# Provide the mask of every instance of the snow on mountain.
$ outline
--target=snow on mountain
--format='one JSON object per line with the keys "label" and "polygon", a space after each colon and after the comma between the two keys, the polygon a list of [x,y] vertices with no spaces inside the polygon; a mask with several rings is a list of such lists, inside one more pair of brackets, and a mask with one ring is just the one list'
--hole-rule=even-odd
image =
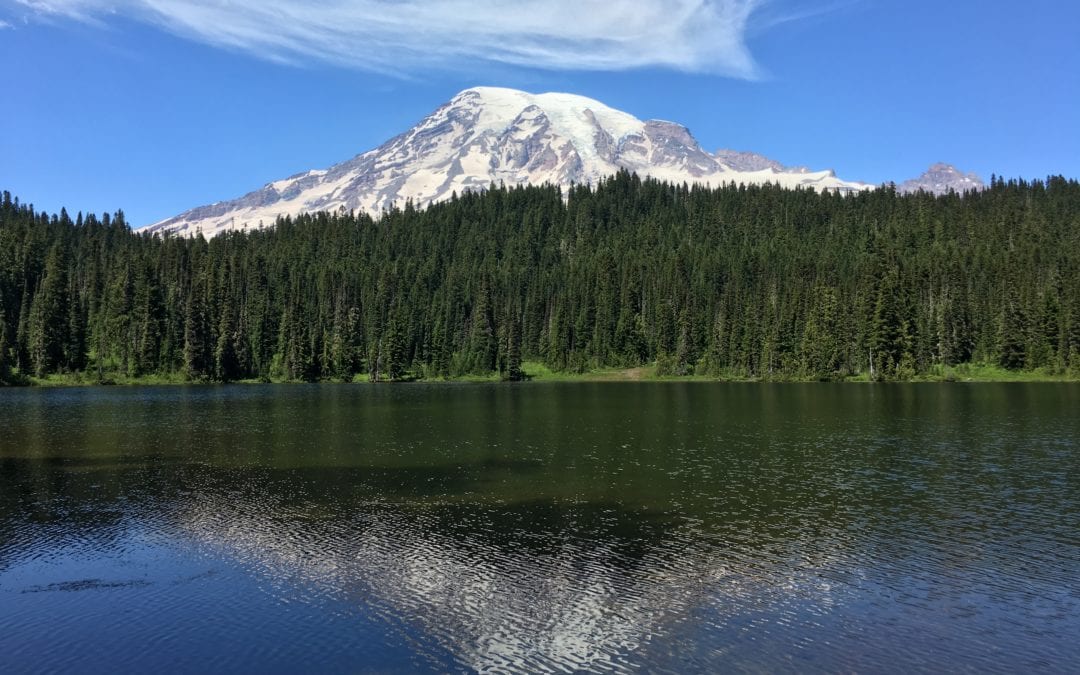
{"label": "snow on mountain", "polygon": [[325,170],[310,171],[271,183],[240,198],[199,207],[145,228],[150,231],[212,236],[226,230],[271,226],[279,216],[320,211],[365,211],[373,214],[410,200],[419,207],[448,198],[456,192],[485,189],[494,182],[508,185],[593,183],[622,169],[663,180],[717,186],[728,183],[771,184],[851,191],[869,188],[869,184],[841,180],[831,171],[811,171],[803,167],[787,167],[759,155],[722,150],[713,155],[702,149],[685,126],[658,120],[643,121],[584,96],[560,93],[533,94],[505,88],[479,87],[463,91],[411,129],[379,147]]}
{"label": "snow on mountain", "polygon": [[964,174],[955,167],[944,163],[938,163],[933,165],[924,173],[920,177],[906,181],[896,187],[898,192],[905,193],[917,192],[921,190],[938,195],[946,194],[952,190],[962,194],[964,191],[985,189],[986,185],[975,173]]}

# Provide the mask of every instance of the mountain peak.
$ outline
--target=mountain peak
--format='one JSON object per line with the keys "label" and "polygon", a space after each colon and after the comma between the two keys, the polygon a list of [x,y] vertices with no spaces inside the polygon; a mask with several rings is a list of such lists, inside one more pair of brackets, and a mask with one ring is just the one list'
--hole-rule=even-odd
{"label": "mountain peak", "polygon": [[898,191],[904,193],[923,191],[939,195],[946,194],[952,191],[960,193],[971,190],[980,190],[985,189],[986,185],[980,177],[973,173],[965,174],[951,164],[939,162],[930,166],[921,176],[904,182],[897,187]]}
{"label": "mountain peak", "polygon": [[483,128],[502,132],[511,126],[524,111],[535,109],[540,111],[564,132],[579,136],[581,132],[589,132],[597,125],[619,137],[640,131],[644,123],[631,115],[612,108],[596,100],[580,95],[557,92],[534,94],[514,89],[495,87],[474,87],[460,92],[448,103],[449,107],[470,108],[479,110]]}
{"label": "mountain peak", "polygon": [[474,87],[460,92],[411,129],[378,147],[325,170],[310,171],[271,183],[240,198],[194,209],[151,226],[147,230],[212,236],[223,231],[273,225],[278,217],[318,211],[362,211],[375,214],[410,200],[420,207],[469,190],[480,191],[491,185],[592,184],[623,169],[662,180],[718,186],[729,183],[775,183],[785,186],[821,189],[860,190],[871,186],[840,180],[830,171],[812,172],[802,167],[792,169],[750,153],[714,155],[702,149],[687,127],[663,120],[644,121],[590,98],[576,94],[553,92],[537,94],[501,87]]}

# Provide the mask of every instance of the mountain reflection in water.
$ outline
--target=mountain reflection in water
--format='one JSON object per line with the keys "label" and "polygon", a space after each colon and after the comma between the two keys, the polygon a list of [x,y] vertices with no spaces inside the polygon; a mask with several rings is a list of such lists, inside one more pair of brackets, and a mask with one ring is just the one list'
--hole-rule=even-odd
{"label": "mountain reflection in water", "polygon": [[943,669],[1066,671],[1079,660],[1080,487],[1075,469],[1080,389],[1074,386],[876,387],[617,384],[544,386],[264,387],[3,392],[0,408],[9,430],[0,444],[0,648],[12,669],[144,670],[156,667],[260,670],[563,672],[801,671]]}

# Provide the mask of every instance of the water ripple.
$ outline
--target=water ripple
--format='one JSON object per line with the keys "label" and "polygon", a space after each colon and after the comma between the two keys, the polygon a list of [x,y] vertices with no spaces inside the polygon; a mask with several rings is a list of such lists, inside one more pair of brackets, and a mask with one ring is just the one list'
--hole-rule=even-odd
{"label": "water ripple", "polygon": [[0,441],[0,648],[12,664],[84,672],[120,670],[255,670],[535,672],[886,672],[924,670],[1068,672],[1080,659],[1080,485],[1074,461],[1080,432],[1072,389],[959,388],[657,387],[392,388],[183,389],[25,396],[24,404],[4,403],[12,441]]}

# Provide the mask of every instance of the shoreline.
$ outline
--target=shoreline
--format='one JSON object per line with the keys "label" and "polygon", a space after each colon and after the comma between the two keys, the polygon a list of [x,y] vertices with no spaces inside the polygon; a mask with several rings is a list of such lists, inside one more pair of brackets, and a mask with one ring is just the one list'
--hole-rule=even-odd
{"label": "shoreline", "polygon": [[[1006,383],[1080,383],[1080,374],[1048,372],[1044,370],[1012,371],[986,364],[967,364],[901,380],[871,380],[866,373],[832,379],[788,377],[733,377],[702,375],[657,375],[655,365],[626,368],[605,368],[578,373],[553,371],[539,362],[526,362],[523,366],[525,377],[520,383],[594,383],[599,382],[622,383],[681,383],[810,384],[814,383],[831,384]],[[496,373],[489,375],[467,375],[445,378],[410,377],[403,380],[371,382],[366,375],[358,375],[351,381],[332,379],[309,381],[287,379],[216,381],[191,381],[179,374],[132,377],[115,375],[100,379],[84,373],[38,378],[28,377],[24,382],[5,385],[14,388],[111,387],[222,385],[246,385],[351,384],[360,385],[383,384],[486,384],[510,382]]]}

